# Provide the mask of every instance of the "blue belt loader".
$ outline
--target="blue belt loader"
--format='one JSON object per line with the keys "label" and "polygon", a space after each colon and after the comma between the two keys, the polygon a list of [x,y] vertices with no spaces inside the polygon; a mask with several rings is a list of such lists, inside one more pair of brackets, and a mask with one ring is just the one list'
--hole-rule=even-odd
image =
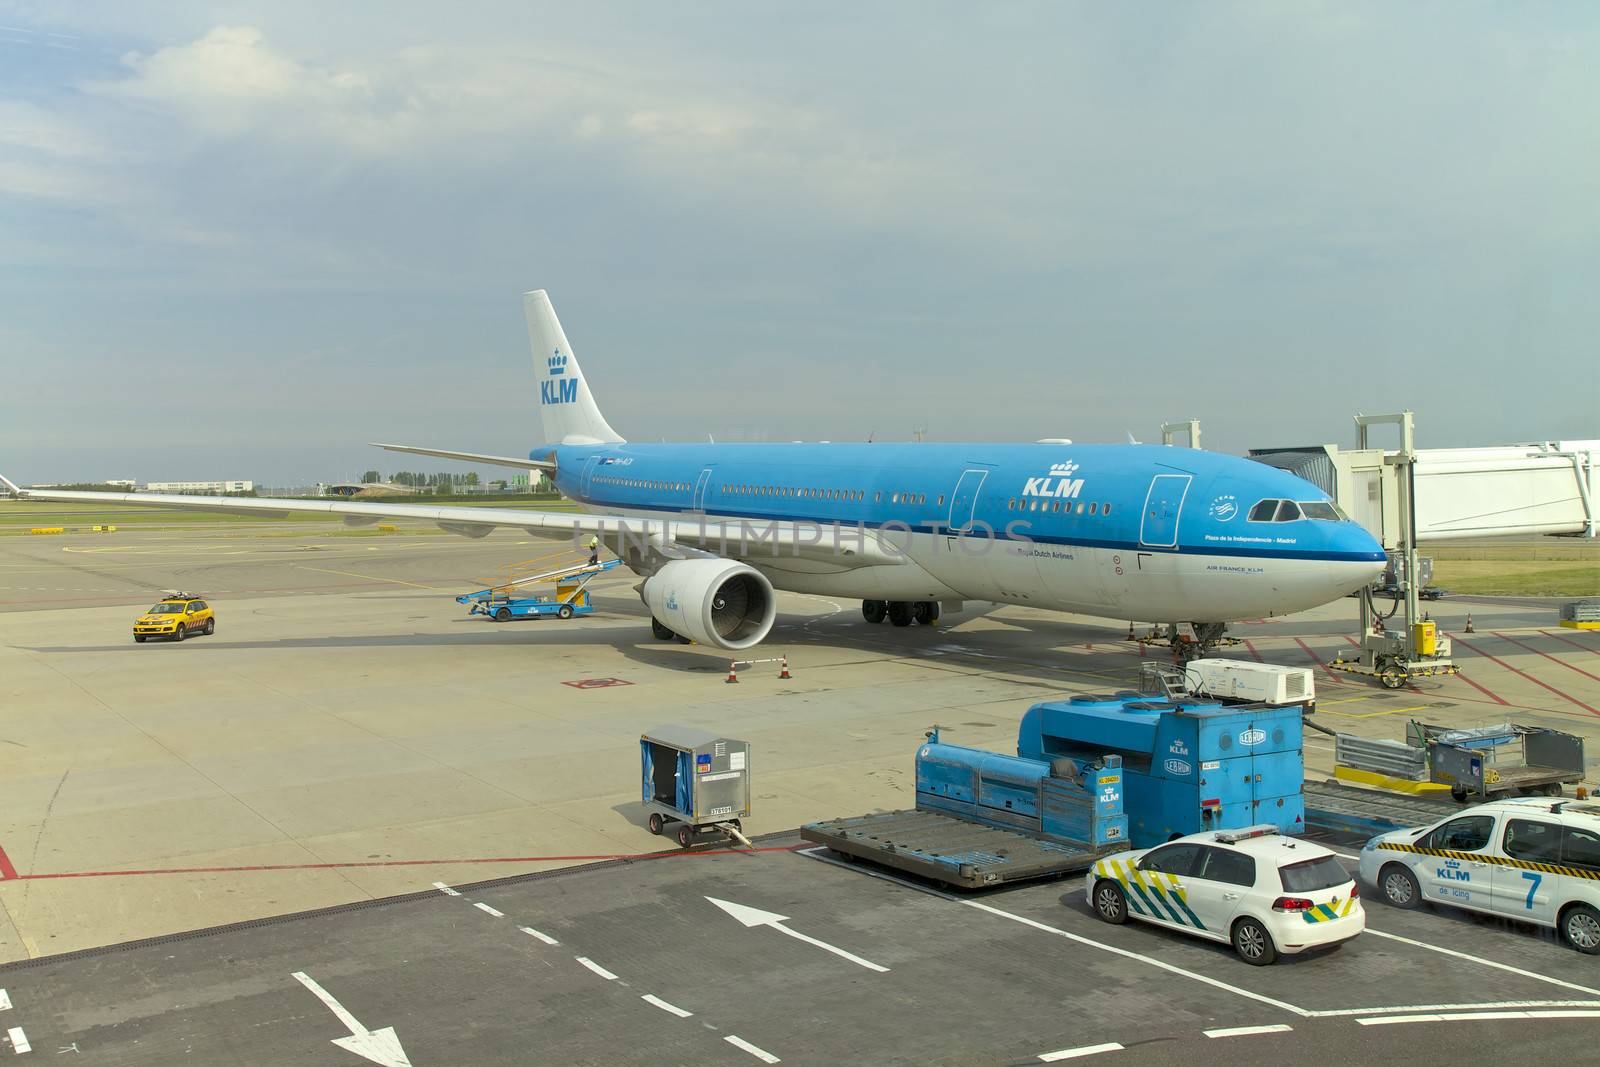
{"label": "blue belt loader", "polygon": [[943,744],[936,727],[916,753],[916,809],[812,823],[802,828],[801,836],[835,851],[961,887],[975,888],[1088,868],[1101,856],[1127,848],[1128,825],[1123,810],[1123,778],[1120,758],[1036,760]]}
{"label": "blue belt loader", "polygon": [[1288,835],[1305,831],[1301,707],[1158,701],[1137,693],[1125,692],[1112,695],[1077,695],[1065,701],[1038,703],[1027,710],[1019,728],[1018,755],[1033,760],[1120,758],[1131,848],[1147,848],[1177,836],[1209,830],[1236,829],[1271,823]]}

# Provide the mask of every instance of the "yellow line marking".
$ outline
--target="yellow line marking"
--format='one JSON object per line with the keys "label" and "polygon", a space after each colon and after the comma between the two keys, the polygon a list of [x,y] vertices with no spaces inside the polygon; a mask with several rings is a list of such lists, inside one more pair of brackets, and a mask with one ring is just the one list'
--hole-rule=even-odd
{"label": "yellow line marking", "polygon": [[1371,699],[1371,695],[1361,695],[1325,701],[1318,699],[1317,704],[1318,708],[1340,704]]}
{"label": "yellow line marking", "polygon": [[[1363,719],[1403,714],[1426,709],[1429,705],[1419,705],[1395,709],[1391,709],[1373,712],[1359,713],[1331,711],[1327,713],[1335,716],[1356,719]],[[1319,703],[1318,710],[1320,714],[1323,709]]]}
{"label": "yellow line marking", "polygon": [[326,573],[352,577],[375,582],[387,582],[437,592],[439,587],[435,587],[403,580],[361,574],[347,571],[296,564],[299,569],[304,569]]}

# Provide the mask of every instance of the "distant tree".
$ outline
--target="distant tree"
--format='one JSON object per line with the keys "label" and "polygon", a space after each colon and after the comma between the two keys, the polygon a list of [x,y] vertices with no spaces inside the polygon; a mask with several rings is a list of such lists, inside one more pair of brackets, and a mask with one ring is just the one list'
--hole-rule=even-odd
{"label": "distant tree", "polygon": [[465,477],[465,485],[474,487],[479,485],[479,475],[474,471],[467,473]]}
{"label": "distant tree", "polygon": [[378,470],[368,470],[362,476],[360,481],[364,484],[373,484],[378,482],[382,479]]}

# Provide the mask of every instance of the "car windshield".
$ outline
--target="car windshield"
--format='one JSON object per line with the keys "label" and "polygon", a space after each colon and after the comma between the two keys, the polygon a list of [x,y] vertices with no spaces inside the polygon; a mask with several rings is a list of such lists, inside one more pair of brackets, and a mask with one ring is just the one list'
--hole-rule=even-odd
{"label": "car windshield", "polygon": [[184,610],[184,605],[180,603],[168,603],[162,602],[150,608],[148,614],[181,614]]}
{"label": "car windshield", "polygon": [[1315,859],[1303,861],[1281,867],[1279,873],[1283,889],[1288,892],[1314,892],[1331,888],[1350,882],[1352,878],[1334,856],[1326,855]]}

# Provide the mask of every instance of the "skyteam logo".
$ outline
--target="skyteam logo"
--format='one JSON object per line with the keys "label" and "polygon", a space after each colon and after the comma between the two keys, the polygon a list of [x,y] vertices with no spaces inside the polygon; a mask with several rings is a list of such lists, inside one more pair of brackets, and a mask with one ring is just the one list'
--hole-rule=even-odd
{"label": "skyteam logo", "polygon": [[576,375],[555,380],[557,376],[566,376],[568,357],[556,349],[552,356],[547,358],[547,368],[550,378],[540,382],[540,398],[543,405],[572,403],[576,400],[579,382]]}
{"label": "skyteam logo", "polygon": [[1238,514],[1238,505],[1235,497],[1231,495],[1223,495],[1214,499],[1209,508],[1209,514],[1215,519],[1222,522],[1228,522]]}
{"label": "skyteam logo", "polygon": [[1084,485],[1084,480],[1072,477],[1079,469],[1079,465],[1069,460],[1051,465],[1047,476],[1028,478],[1022,491],[1023,497],[1041,497],[1065,499],[1069,500],[1078,496]]}

